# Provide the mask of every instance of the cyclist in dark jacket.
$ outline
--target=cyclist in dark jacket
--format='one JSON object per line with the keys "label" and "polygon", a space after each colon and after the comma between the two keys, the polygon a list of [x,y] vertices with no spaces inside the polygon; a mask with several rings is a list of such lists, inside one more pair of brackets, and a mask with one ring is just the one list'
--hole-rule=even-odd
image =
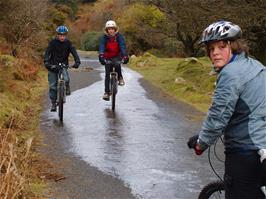
{"label": "cyclist in dark jacket", "polygon": [[[55,39],[51,40],[45,52],[44,60],[44,64],[48,71],[49,90],[49,94],[52,104],[51,111],[56,111],[57,89],[57,84],[58,74],[57,76],[58,71],[56,66],[60,63],[64,63],[64,64],[68,65],[68,59],[70,52],[73,56],[75,61],[75,64],[71,67],[76,68],[78,68],[80,64],[80,60],[76,50],[74,46],[72,44],[66,37],[68,30],[66,26],[60,26],[56,28],[57,35]],[[63,74],[64,74],[64,78],[66,82],[66,95],[70,95],[69,77],[67,69],[64,69]]]}
{"label": "cyclist in dark jacket", "polygon": [[[103,96],[103,99],[108,101],[109,99],[110,90],[109,86],[110,78],[110,74],[111,70],[109,65],[106,65],[106,60],[119,60],[126,64],[128,63],[129,59],[127,54],[126,49],[125,41],[122,35],[118,32],[118,28],[115,22],[115,21],[110,20],[106,22],[105,27],[105,35],[101,38],[99,48],[99,60],[102,65],[105,65],[105,92]],[[122,74],[121,69],[121,65],[119,65],[116,69],[116,70],[118,74],[118,81],[119,79],[118,85],[123,86],[125,83]]]}
{"label": "cyclist in dark jacket", "polygon": [[224,135],[225,155],[225,172],[224,176],[225,188],[225,199],[261,199],[265,197],[260,188],[265,179],[266,173],[263,166],[260,161],[259,151],[266,148],[266,68],[259,62],[248,56],[248,49],[244,42],[241,40],[242,32],[239,26],[227,21],[220,21],[212,24],[204,30],[202,37],[202,41],[206,46],[207,53],[218,72],[218,76],[212,104],[209,109],[207,117],[203,124],[199,134],[190,138],[188,145],[194,149],[197,155],[202,154],[205,149],[211,145],[222,135]]}

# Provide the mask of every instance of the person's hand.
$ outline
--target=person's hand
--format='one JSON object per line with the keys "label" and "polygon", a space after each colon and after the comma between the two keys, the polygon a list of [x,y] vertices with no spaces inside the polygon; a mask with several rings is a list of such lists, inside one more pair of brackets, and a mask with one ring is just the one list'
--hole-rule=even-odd
{"label": "person's hand", "polygon": [[72,68],[78,68],[80,64],[78,63],[76,63],[72,65]]}
{"label": "person's hand", "polygon": [[198,133],[197,135],[195,135],[189,138],[188,142],[187,143],[187,144],[189,148],[193,148],[195,152],[197,155],[201,155],[204,151],[206,149],[202,149],[199,144],[198,141],[199,137]]}
{"label": "person's hand", "polygon": [[44,62],[44,66],[48,69],[50,69],[50,65],[49,62]]}
{"label": "person's hand", "polygon": [[57,73],[59,71],[59,67],[56,65],[50,65],[50,68],[48,68],[52,71]]}
{"label": "person's hand", "polygon": [[189,139],[187,143],[187,144],[190,149],[193,148],[194,149],[197,143],[197,141],[199,137],[198,133],[197,135],[195,135],[189,138]]}
{"label": "person's hand", "polygon": [[128,56],[124,56],[122,59],[122,63],[125,64],[127,64],[129,61],[129,57]]}
{"label": "person's hand", "polygon": [[201,155],[205,150],[206,149],[203,150],[197,142],[194,148],[194,152],[195,150],[196,155]]}
{"label": "person's hand", "polygon": [[103,54],[100,54],[99,57],[99,62],[103,65],[107,64],[106,63],[105,59]]}

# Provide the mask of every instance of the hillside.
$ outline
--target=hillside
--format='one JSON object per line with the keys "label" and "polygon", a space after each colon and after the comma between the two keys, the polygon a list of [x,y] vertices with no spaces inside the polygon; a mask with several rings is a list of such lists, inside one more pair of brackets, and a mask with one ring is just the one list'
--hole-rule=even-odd
{"label": "hillside", "polygon": [[145,79],[146,79],[156,86],[157,86],[170,95],[174,97],[179,100],[183,101],[192,105],[197,109],[204,112],[208,109],[211,99],[212,93],[214,89],[214,84],[216,76],[211,67],[211,63],[209,61],[206,57],[195,59],[197,58],[159,58],[149,53],[146,53],[142,56],[138,57],[132,56],[130,62],[130,67],[143,75]]}

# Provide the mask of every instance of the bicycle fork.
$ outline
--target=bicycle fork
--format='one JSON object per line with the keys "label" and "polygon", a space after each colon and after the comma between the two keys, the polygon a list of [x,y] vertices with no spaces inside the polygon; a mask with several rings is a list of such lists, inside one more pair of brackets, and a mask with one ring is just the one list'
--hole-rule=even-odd
{"label": "bicycle fork", "polygon": [[65,97],[66,99],[65,95],[66,97],[65,92],[66,88],[65,81],[61,79],[59,79],[57,89],[58,89],[57,92],[57,105],[62,99],[64,104],[66,100]]}
{"label": "bicycle fork", "polygon": [[111,84],[111,89],[110,87],[111,93],[116,94],[117,94],[117,73],[115,72],[111,72],[110,76],[111,74],[111,80],[110,78]]}

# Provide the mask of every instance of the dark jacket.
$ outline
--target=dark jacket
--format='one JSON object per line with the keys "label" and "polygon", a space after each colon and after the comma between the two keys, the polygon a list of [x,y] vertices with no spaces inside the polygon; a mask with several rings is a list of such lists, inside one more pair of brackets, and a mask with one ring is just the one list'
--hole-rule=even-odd
{"label": "dark jacket", "polygon": [[199,137],[199,141],[209,145],[213,144],[218,137],[224,134],[225,151],[230,153],[256,150],[261,149],[266,149],[266,68],[259,62],[249,57],[245,57],[244,53],[243,53],[236,56],[235,60],[224,67],[219,74],[212,104],[208,111],[208,115],[201,129]]}
{"label": "dark jacket", "polygon": [[55,38],[56,39],[51,40],[45,52],[44,63],[48,63],[47,62],[52,65],[56,65],[59,63],[63,63],[68,65],[68,59],[70,52],[73,56],[75,61],[75,64],[80,65],[80,61],[79,57],[75,48],[70,41],[66,39],[64,42],[62,42]]}
{"label": "dark jacket", "polygon": [[112,52],[107,52],[107,48],[106,47],[108,42],[112,41],[114,39],[118,43],[119,51],[118,57],[119,55],[122,59],[125,56],[127,56],[126,46],[124,38],[120,33],[115,33],[117,34],[113,37],[111,37],[106,34],[101,37],[99,47],[99,54],[104,54],[106,59],[111,57],[107,56],[112,54]]}

